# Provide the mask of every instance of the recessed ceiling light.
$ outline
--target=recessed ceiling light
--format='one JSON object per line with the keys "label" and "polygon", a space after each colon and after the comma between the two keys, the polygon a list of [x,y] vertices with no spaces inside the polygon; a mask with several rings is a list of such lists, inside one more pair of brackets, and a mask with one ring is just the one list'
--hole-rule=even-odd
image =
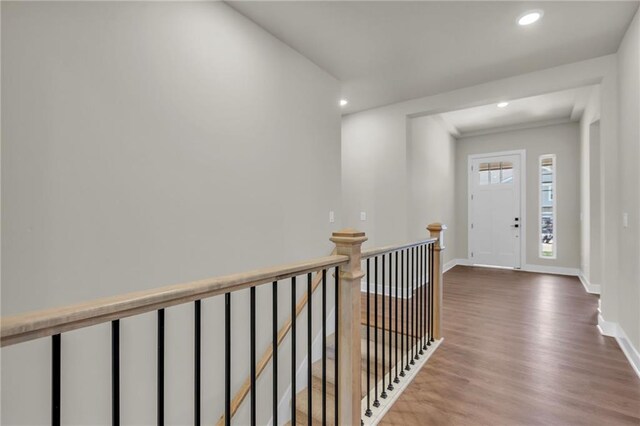
{"label": "recessed ceiling light", "polygon": [[534,10],[536,11],[531,11],[527,12],[519,17],[517,21],[519,25],[524,26],[532,24],[538,21],[543,15],[543,11],[541,10]]}
{"label": "recessed ceiling light", "polygon": [[344,107],[345,106],[348,104],[348,100],[344,99],[341,99],[339,102],[340,106]]}
{"label": "recessed ceiling light", "polygon": [[500,108],[504,108],[510,104],[507,102],[501,102],[496,105]]}

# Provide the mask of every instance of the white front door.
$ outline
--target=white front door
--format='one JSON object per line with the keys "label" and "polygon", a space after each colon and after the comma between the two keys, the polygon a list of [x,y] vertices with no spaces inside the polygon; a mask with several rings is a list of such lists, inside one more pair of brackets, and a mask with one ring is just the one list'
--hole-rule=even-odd
{"label": "white front door", "polygon": [[521,212],[521,157],[519,153],[510,155],[474,156],[470,157],[469,186],[470,193],[469,202],[469,253],[471,262],[475,264],[490,265],[517,268],[521,267],[521,234],[523,227],[523,222]]}

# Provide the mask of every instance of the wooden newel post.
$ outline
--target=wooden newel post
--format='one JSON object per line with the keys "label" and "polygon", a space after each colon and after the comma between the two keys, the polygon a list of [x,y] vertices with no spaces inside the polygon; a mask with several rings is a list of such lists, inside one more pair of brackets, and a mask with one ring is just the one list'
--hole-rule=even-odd
{"label": "wooden newel post", "polygon": [[361,422],[361,345],[360,331],[361,313],[361,280],[364,274],[361,268],[361,246],[367,239],[364,233],[351,229],[346,229],[332,234],[331,241],[335,243],[337,254],[349,256],[349,263],[341,267],[339,271],[339,305],[338,314],[339,323],[337,332],[338,352],[338,383],[339,387],[338,406],[339,411],[337,424],[359,426]]}
{"label": "wooden newel post", "polygon": [[444,248],[442,233],[447,227],[439,223],[431,223],[427,228],[430,233],[431,238],[438,238],[434,245],[434,266],[433,301],[433,316],[434,320],[433,329],[433,339],[440,339],[442,336],[441,323],[441,319],[443,271],[442,252]]}

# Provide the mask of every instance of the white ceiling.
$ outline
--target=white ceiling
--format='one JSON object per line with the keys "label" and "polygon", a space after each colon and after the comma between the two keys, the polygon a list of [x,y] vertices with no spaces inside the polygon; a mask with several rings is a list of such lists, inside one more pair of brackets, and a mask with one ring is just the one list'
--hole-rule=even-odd
{"label": "white ceiling", "polygon": [[[310,59],[342,82],[342,95],[350,101],[343,111],[348,113],[396,102],[443,92],[616,52],[625,31],[638,7],[638,1],[503,2],[499,1],[444,2],[422,1],[409,2],[399,1],[351,2],[331,1],[230,1],[231,6]],[[544,18],[527,28],[516,25],[517,17],[529,9],[544,9]]]}
{"label": "white ceiling", "polygon": [[509,105],[504,108],[499,108],[495,103],[487,105],[443,113],[436,116],[447,129],[451,133],[455,136],[465,136],[493,132],[498,130],[516,127],[520,128],[563,121],[577,121],[581,117],[592,90],[593,85],[579,88],[556,92],[514,100],[508,99]]}

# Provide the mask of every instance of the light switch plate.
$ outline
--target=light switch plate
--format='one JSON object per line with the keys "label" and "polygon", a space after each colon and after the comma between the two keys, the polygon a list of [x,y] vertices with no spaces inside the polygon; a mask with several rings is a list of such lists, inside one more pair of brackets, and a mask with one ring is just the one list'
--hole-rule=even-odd
{"label": "light switch plate", "polygon": [[628,213],[624,212],[622,216],[622,223],[624,228],[628,228]]}
{"label": "light switch plate", "polygon": [[366,212],[362,211],[364,212],[360,212],[360,220],[362,221],[366,221]]}
{"label": "light switch plate", "polygon": [[329,221],[330,223],[334,223],[335,221],[335,216],[334,211],[330,211],[329,214]]}

